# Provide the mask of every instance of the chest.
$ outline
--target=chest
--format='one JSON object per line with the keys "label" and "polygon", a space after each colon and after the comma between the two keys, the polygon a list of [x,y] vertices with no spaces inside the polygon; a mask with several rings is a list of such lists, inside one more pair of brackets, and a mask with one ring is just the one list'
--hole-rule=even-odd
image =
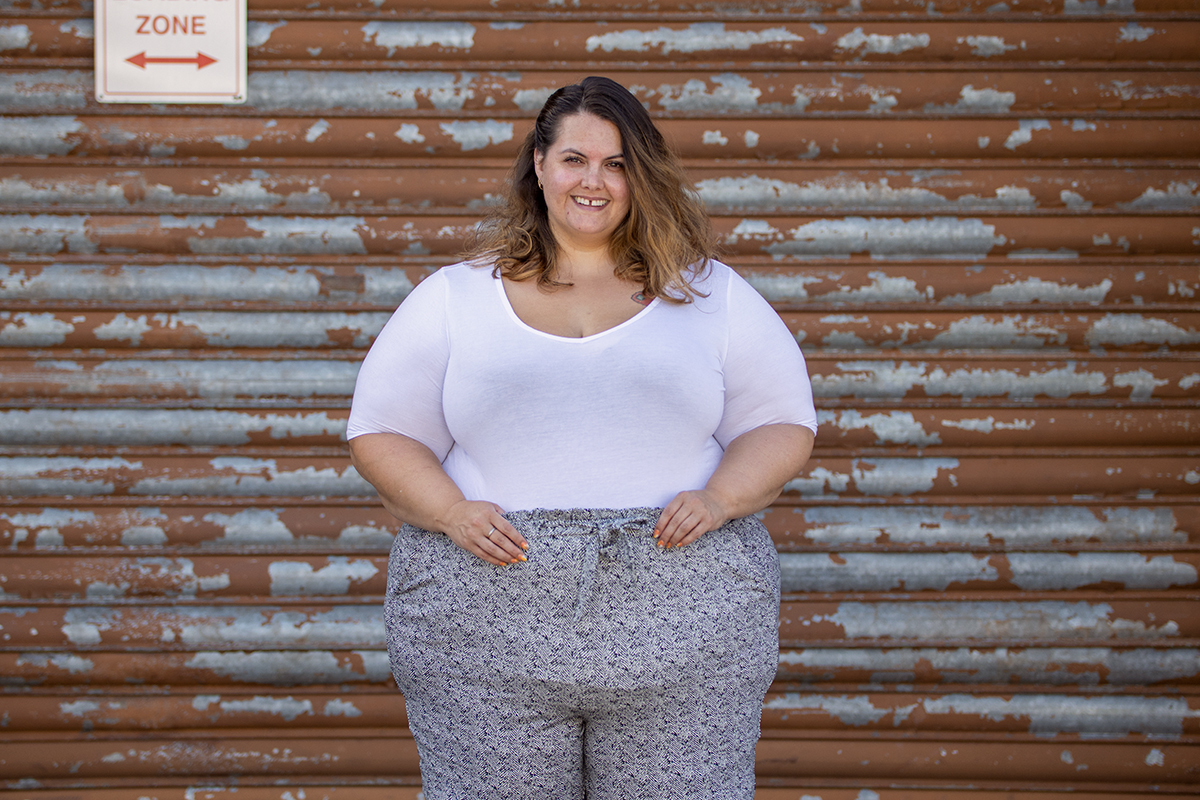
{"label": "chest", "polygon": [[640,299],[640,287],[636,284],[615,279],[603,281],[580,282],[550,291],[539,289],[534,281],[515,282],[503,280],[503,290],[512,311],[527,326],[541,332],[565,338],[584,338],[612,329],[635,317],[645,309],[646,302]]}

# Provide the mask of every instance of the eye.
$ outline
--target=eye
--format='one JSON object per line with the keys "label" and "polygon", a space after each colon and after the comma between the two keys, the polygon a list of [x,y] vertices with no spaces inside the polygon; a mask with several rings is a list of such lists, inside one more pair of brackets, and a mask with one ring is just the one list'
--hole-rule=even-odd
{"label": "eye", "polygon": [[608,164],[609,168],[617,170],[623,170],[625,166],[623,162],[617,161],[613,161]]}
{"label": "eye", "polygon": [[574,155],[570,155],[565,157],[564,161],[571,163],[582,163],[582,159],[579,157]]}

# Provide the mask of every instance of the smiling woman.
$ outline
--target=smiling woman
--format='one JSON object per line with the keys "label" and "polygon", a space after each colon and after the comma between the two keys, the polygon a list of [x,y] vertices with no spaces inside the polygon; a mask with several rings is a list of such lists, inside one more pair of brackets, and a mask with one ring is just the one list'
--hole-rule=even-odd
{"label": "smiling woman", "polygon": [[711,258],[709,225],[674,156],[642,107],[620,84],[590,77],[550,95],[512,170],[507,204],[487,223],[469,261],[440,269],[413,290],[381,332],[359,372],[347,433],[356,467],[403,525],[391,552],[385,614],[391,664],[419,750],[425,798],[646,798],[752,799],[761,703],[777,668],[779,568],[772,540],[754,515],[772,502],[809,457],[817,424],[805,364],[795,340],[769,305],[729,267]]}

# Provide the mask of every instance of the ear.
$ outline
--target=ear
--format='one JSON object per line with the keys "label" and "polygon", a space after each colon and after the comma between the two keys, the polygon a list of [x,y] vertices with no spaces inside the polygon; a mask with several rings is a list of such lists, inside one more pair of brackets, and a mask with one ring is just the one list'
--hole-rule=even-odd
{"label": "ear", "polygon": [[535,150],[534,155],[534,163],[535,173],[540,183],[543,177],[544,153],[538,150]]}

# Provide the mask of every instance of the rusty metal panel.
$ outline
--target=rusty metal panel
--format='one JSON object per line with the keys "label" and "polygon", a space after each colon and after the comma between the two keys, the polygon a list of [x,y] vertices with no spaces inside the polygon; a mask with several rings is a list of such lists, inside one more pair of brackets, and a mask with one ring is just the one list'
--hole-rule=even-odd
{"label": "rusty metal panel", "polygon": [[[145,168],[133,166],[51,166],[29,163],[11,168],[3,184],[2,201],[34,209],[65,211],[119,208],[131,211],[250,211],[375,214],[401,209],[415,213],[448,213],[489,207],[501,193],[507,165],[479,164],[467,175],[459,167],[399,162],[386,171],[368,166],[350,166],[318,173],[296,166],[233,168],[220,163]],[[923,209],[931,213],[1107,210],[1131,213],[1194,213],[1200,206],[1196,184],[1173,169],[1131,168],[1117,174],[1090,168],[1029,171],[964,165],[938,170],[833,169],[797,166],[759,170],[712,165],[712,161],[698,161],[689,171],[709,209],[724,215],[752,213],[774,214],[813,209],[853,212]]]}
{"label": "rusty metal panel", "polygon": [[[81,158],[320,158],[369,159],[451,157],[511,158],[533,124],[525,118],[467,117],[450,121],[431,115],[397,117],[395,103],[372,103],[346,109],[356,117],[333,112],[347,106],[333,99],[328,106],[314,100],[316,116],[295,117],[290,113],[315,113],[295,103],[289,90],[279,90],[289,104],[262,110],[262,114],[288,113],[273,117],[180,115],[173,109],[153,116],[135,117],[69,113],[76,106],[62,106],[67,97],[92,91],[91,76],[81,73],[72,82],[58,75],[31,75],[10,93],[9,112],[39,116],[0,116],[0,156],[25,157],[44,153]],[[810,160],[893,159],[1109,159],[1139,160],[1149,158],[1193,160],[1200,156],[1200,122],[1189,115],[1131,115],[1128,119],[1086,115],[1065,119],[1030,115],[1026,118],[985,116],[883,119],[869,114],[852,125],[834,115],[798,120],[765,114],[757,118],[692,119],[664,117],[659,126],[683,157],[690,159]],[[287,74],[279,79],[305,87],[329,78]],[[357,87],[377,80],[373,73],[345,77],[347,84]],[[38,87],[44,97],[28,97],[27,83]]]}
{"label": "rusty metal panel", "polygon": [[[913,258],[980,259],[991,256],[1010,259],[1114,256],[1118,254],[1188,256],[1200,254],[1194,219],[1184,215],[1095,217],[850,216],[833,219],[818,217],[714,217],[714,227],[727,257],[768,256],[777,259],[837,259],[860,255],[879,260],[908,260]],[[0,246],[9,252],[36,255],[121,253],[133,249],[161,255],[383,255],[396,251],[453,259],[464,247],[475,222],[463,216],[286,216],[89,214],[9,214],[0,216]]]}
{"label": "rusty metal panel", "polygon": [[243,107],[102,106],[93,99],[89,0],[12,0],[0,6],[0,638],[0,800],[416,800],[420,773],[383,644],[380,598],[395,523],[345,459],[345,419],[359,360],[391,311],[424,276],[453,258],[477,220],[500,196],[509,162],[548,93],[585,74],[607,74],[629,86],[680,152],[720,236],[723,256],[777,308],[809,359],[822,427],[814,459],[762,516],[781,554],[783,647],[759,750],[759,800],[1050,800],[1192,796],[1200,771],[1200,416],[1200,227],[1200,13],[1185,0],[574,0],[250,0],[250,99]]}

